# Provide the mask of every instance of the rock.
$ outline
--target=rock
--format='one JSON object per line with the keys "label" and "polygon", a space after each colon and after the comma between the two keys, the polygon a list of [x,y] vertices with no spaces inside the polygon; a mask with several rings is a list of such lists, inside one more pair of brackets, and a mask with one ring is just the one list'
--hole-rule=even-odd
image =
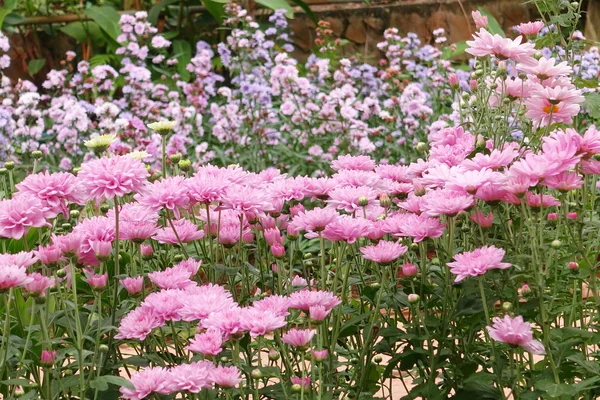
{"label": "rock", "polygon": [[365,24],[371,28],[378,32],[383,32],[384,28],[384,23],[383,19],[378,17],[372,16],[368,16],[364,18],[364,20]]}
{"label": "rock", "polygon": [[364,44],[366,41],[366,31],[362,16],[351,16],[349,19],[349,24],[346,30],[345,35],[346,38],[358,44]]}
{"label": "rock", "polygon": [[341,37],[344,30],[344,25],[343,21],[339,18],[332,17],[328,17],[323,20],[330,24],[330,28],[337,37]]}

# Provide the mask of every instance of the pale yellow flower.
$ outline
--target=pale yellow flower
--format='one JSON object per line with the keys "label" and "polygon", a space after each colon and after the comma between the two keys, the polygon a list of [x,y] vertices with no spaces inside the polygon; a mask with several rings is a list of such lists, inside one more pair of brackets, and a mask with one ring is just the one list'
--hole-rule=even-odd
{"label": "pale yellow flower", "polygon": [[134,151],[127,154],[127,156],[128,156],[135,159],[143,160],[150,157],[152,155],[145,151]]}
{"label": "pale yellow flower", "polygon": [[172,121],[162,120],[164,121],[159,121],[148,124],[147,127],[152,130],[162,135],[165,135],[172,131],[176,125],[176,121]]}
{"label": "pale yellow flower", "polygon": [[84,142],[84,145],[92,150],[97,153],[101,153],[108,149],[112,143],[116,140],[117,136],[114,134],[106,134],[104,135],[97,136],[88,140]]}

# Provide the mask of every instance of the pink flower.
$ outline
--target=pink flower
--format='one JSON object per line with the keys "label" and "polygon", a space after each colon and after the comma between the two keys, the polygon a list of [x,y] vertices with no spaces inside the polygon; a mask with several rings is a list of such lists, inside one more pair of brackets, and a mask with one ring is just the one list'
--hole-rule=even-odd
{"label": "pink flower", "polygon": [[37,260],[35,252],[29,252],[21,251],[21,252],[13,254],[8,253],[0,254],[0,265],[4,264],[11,265],[15,265],[21,268],[27,268],[35,264]]}
{"label": "pink flower", "polygon": [[46,220],[47,213],[39,199],[32,196],[24,196],[19,198],[0,200],[0,237],[11,238],[17,240],[21,239],[26,233],[30,227],[38,228],[44,226],[51,226]]}
{"label": "pink flower", "polygon": [[322,306],[329,310],[330,310],[342,303],[340,299],[332,293],[327,291],[312,291],[306,289],[294,292],[290,296],[290,307],[301,310],[309,311],[311,307],[318,306]]}
{"label": "pink flower", "polygon": [[406,252],[408,248],[400,243],[382,240],[376,245],[367,246],[360,249],[361,252],[364,258],[380,264],[388,264],[400,257]]}
{"label": "pink flower", "polygon": [[418,273],[417,268],[414,264],[408,263],[402,265],[402,274],[407,277],[415,276]]}
{"label": "pink flower", "polygon": [[577,89],[558,86],[553,88],[540,86],[532,91],[530,99],[526,99],[525,103],[527,110],[525,116],[531,119],[537,126],[544,126],[556,122],[562,122],[566,124],[572,124],[574,116],[578,114],[581,108],[578,103],[582,103],[584,99],[581,91]]}
{"label": "pink flower", "polygon": [[15,265],[10,265],[2,264],[0,267],[0,292],[4,292],[11,288],[15,287],[24,286],[34,281],[33,277],[27,275],[26,269]]}
{"label": "pink flower", "polygon": [[300,212],[292,221],[289,226],[298,230],[299,231],[318,232],[324,230],[326,226],[338,218],[339,216],[338,212],[332,208],[316,208],[312,210]]}
{"label": "pink flower", "polygon": [[471,219],[477,224],[483,228],[490,228],[493,224],[494,217],[492,212],[491,212],[486,216],[482,211],[478,210],[475,213],[471,214]]}
{"label": "pink flower", "polygon": [[250,332],[251,337],[262,336],[286,325],[285,317],[279,314],[279,315],[271,311],[258,309],[258,308],[251,307],[243,309],[242,310],[240,321],[241,328]]}
{"label": "pink flower", "polygon": [[472,17],[475,23],[477,28],[483,28],[487,26],[488,24],[488,20],[487,16],[483,15],[482,15],[479,11],[476,10],[472,11]]}
{"label": "pink flower", "polygon": [[91,240],[88,242],[91,250],[99,261],[107,261],[111,255],[112,249],[112,242],[108,241],[98,240]]}
{"label": "pink flower", "polygon": [[385,221],[383,228],[384,231],[400,237],[404,236],[413,237],[413,242],[420,242],[427,238],[436,238],[441,236],[446,226],[440,222],[437,218],[431,218],[424,215],[406,214],[398,214],[390,218],[388,217]]}
{"label": "pink flower", "polygon": [[219,312],[237,307],[237,304],[233,301],[231,293],[225,291],[223,287],[216,285],[209,284],[186,289],[188,294],[183,299],[183,305],[179,312],[182,320],[190,322],[204,319],[214,312]]}
{"label": "pink flower", "polygon": [[144,300],[140,306],[145,309],[161,321],[161,325],[168,321],[177,321],[181,320],[180,312],[183,306],[183,300],[186,295],[186,291],[179,289],[169,289],[165,290],[162,290],[158,292],[150,293]]}
{"label": "pink flower", "polygon": [[474,194],[483,186],[489,184],[498,184],[502,177],[502,174],[498,173],[486,168],[484,168],[477,170],[473,170],[463,171],[457,170],[453,173],[451,173],[446,184],[446,189]]}
{"label": "pink flower", "polygon": [[266,211],[270,211],[272,209],[271,200],[267,194],[262,190],[248,186],[238,185],[230,185],[226,190],[221,199],[222,204],[219,209],[229,209],[236,210],[245,214],[247,219],[251,219],[262,214]]}
{"label": "pink flower", "polygon": [[570,75],[572,72],[572,68],[568,65],[566,61],[556,64],[556,59],[554,58],[547,59],[542,57],[535,63],[518,64],[517,68],[524,72],[534,75],[541,81],[543,81],[549,78],[564,75]]}
{"label": "pink flower", "polygon": [[134,198],[142,205],[146,206],[155,211],[162,209],[171,210],[176,218],[180,218],[179,208],[186,208],[189,202],[188,191],[185,178],[181,176],[173,176],[155,182],[151,184],[147,184]]}
{"label": "pink flower", "polygon": [[135,309],[127,314],[121,321],[118,331],[119,333],[114,337],[117,339],[134,339],[143,340],[151,333],[153,329],[160,327],[163,323],[160,318],[153,314],[149,308],[141,306]]}
{"label": "pink flower", "polygon": [[212,372],[215,368],[212,362],[204,360],[188,364],[186,363],[174,366],[169,371],[167,379],[167,386],[171,393],[180,392],[198,393],[203,389],[211,388],[212,386],[213,380],[211,376]]}
{"label": "pink flower", "polygon": [[211,379],[217,386],[222,387],[235,387],[242,381],[241,374],[238,368],[234,366],[216,366],[211,372]]}
{"label": "pink flower", "polygon": [[144,259],[151,258],[152,258],[153,254],[153,249],[151,245],[141,245],[140,247],[140,251],[142,256]]}
{"label": "pink flower", "polygon": [[134,192],[139,192],[144,186],[147,178],[149,174],[144,165],[140,160],[125,156],[114,156],[109,158],[104,157],[83,163],[77,177],[82,183],[88,191],[90,197],[100,201],[117,197],[122,197],[127,194]]}
{"label": "pink flower", "polygon": [[520,33],[526,35],[537,35],[539,32],[544,26],[544,22],[542,21],[536,21],[532,22],[522,23],[517,26]]}
{"label": "pink flower", "polygon": [[[157,212],[147,207],[137,203],[126,203],[120,208],[119,217],[119,240],[130,240],[136,243],[140,243],[156,234],[159,229],[157,225],[159,216]],[[111,220],[115,221],[115,216],[114,209],[111,209],[107,215]]]}
{"label": "pink flower", "polygon": [[374,171],[376,164],[369,156],[358,155],[360,156],[345,155],[339,157],[331,163],[331,168],[337,171],[344,170]]}
{"label": "pink flower", "polygon": [[422,210],[425,215],[435,217],[433,216],[443,215],[454,216],[474,205],[474,199],[472,195],[451,190],[435,190],[427,193],[424,197],[422,205]]}
{"label": "pink flower", "polygon": [[218,329],[225,337],[226,340],[231,336],[243,332],[240,322],[241,313],[241,309],[236,307],[211,313],[204,319],[201,322],[202,327],[206,329]]}
{"label": "pink flower", "polygon": [[[357,187],[349,186],[334,189],[329,192],[329,200],[326,202],[331,206],[340,210],[343,210],[349,213],[353,213],[374,202],[377,198],[377,192],[370,187],[362,186]],[[366,204],[362,205],[360,203],[364,201]]]}
{"label": "pink flower", "polygon": [[507,59],[511,59],[518,62],[529,62],[533,61],[532,55],[536,52],[534,45],[530,43],[521,43],[524,37],[520,36],[513,40],[508,38],[504,38],[497,34],[493,35],[483,28],[477,33],[473,35],[474,40],[466,42],[469,47],[466,50],[466,52],[477,57],[494,56],[501,60]]}
{"label": "pink flower", "polygon": [[68,205],[70,201],[78,204],[85,204],[84,188],[73,174],[61,172],[52,174],[46,172],[33,175],[28,175],[23,181],[16,185],[17,192],[14,197],[22,198],[26,196],[34,197],[40,200],[42,207],[48,209],[54,217],[61,212],[67,219],[69,210]]}
{"label": "pink flower", "polygon": [[204,230],[199,230],[195,224],[186,219],[172,220],[173,228],[169,223],[167,227],[158,230],[154,237],[159,243],[177,245],[179,245],[179,240],[183,243],[188,243],[203,238],[205,234]]}
{"label": "pink flower", "polygon": [[275,258],[281,258],[285,256],[286,252],[285,248],[282,244],[278,243],[274,243],[271,247],[270,249],[272,254]]}
{"label": "pink flower", "polygon": [[291,329],[282,336],[282,341],[287,344],[293,347],[307,347],[310,343],[316,332],[315,330],[306,329],[302,330],[298,329]]}
{"label": "pink flower", "polygon": [[261,300],[256,301],[253,303],[253,307],[258,310],[269,311],[281,316],[285,317],[289,315],[288,309],[290,308],[290,301],[289,297],[285,296],[275,295],[271,295]]}
{"label": "pink flower", "polygon": [[511,263],[503,263],[502,260],[505,254],[505,251],[494,246],[484,246],[482,247],[470,252],[465,252],[458,254],[454,257],[455,261],[447,264],[451,267],[451,272],[457,276],[455,281],[459,282],[470,276],[477,276],[485,274],[489,269],[505,269],[510,267]]}
{"label": "pink flower", "polygon": [[561,204],[557,199],[550,195],[534,194],[536,193],[528,192],[526,194],[526,200],[528,205],[533,208],[545,208],[553,206],[560,206]]}
{"label": "pink flower", "polygon": [[148,367],[143,370],[136,373],[131,377],[130,381],[134,388],[133,390],[124,386],[120,388],[121,395],[124,399],[135,400],[143,400],[147,398],[153,393],[166,394],[170,393],[169,383],[168,385],[169,372],[165,368],[159,367]]}
{"label": "pink flower", "polygon": [[524,321],[522,316],[518,316],[512,319],[509,315],[505,315],[504,318],[497,317],[493,318],[493,325],[487,327],[490,337],[495,340],[515,346],[521,346],[527,351],[533,354],[541,355],[545,354],[544,344],[534,339],[530,324]]}
{"label": "pink flower", "polygon": [[575,172],[563,172],[553,176],[548,177],[543,180],[542,184],[550,188],[556,189],[562,192],[566,192],[572,190],[578,189],[583,185],[583,181],[581,177]]}
{"label": "pink flower", "polygon": [[321,321],[325,319],[330,313],[332,309],[328,309],[323,306],[317,305],[318,306],[313,306],[309,308],[309,315],[311,320],[314,321]]}
{"label": "pink flower", "polygon": [[316,361],[322,361],[326,359],[328,355],[328,351],[327,349],[323,349],[321,350],[312,350],[312,354]]}
{"label": "pink flower", "polygon": [[99,275],[93,273],[88,275],[88,276],[85,280],[92,288],[97,290],[102,289],[106,286],[108,280],[108,276],[106,272],[105,274]]}
{"label": "pink flower", "polygon": [[600,131],[592,124],[586,131],[581,139],[579,144],[580,146],[579,152],[583,153],[583,158],[588,158],[592,156],[600,153]]}
{"label": "pink flower", "polygon": [[310,377],[307,376],[303,378],[301,377],[291,376],[290,380],[293,385],[298,385],[302,387],[304,391],[308,391],[310,388],[311,381]]}
{"label": "pink flower", "polygon": [[128,277],[121,280],[120,281],[121,284],[131,296],[139,293],[143,290],[142,289],[144,282],[144,278],[143,276],[140,276],[136,277]]}
{"label": "pink flower", "polygon": [[190,344],[187,348],[188,350],[202,354],[206,356],[216,356],[222,351],[222,347],[224,343],[223,338],[223,334],[217,329],[212,328],[201,334],[196,334],[194,338],[190,340]]}
{"label": "pink flower", "polygon": [[344,241],[351,244],[360,238],[368,236],[371,230],[372,222],[363,218],[354,218],[348,215],[342,215],[332,222],[323,230],[322,235],[325,239],[333,242],[338,241]]}
{"label": "pink flower", "polygon": [[55,286],[55,280],[49,277],[43,275],[39,273],[33,273],[28,276],[34,280],[24,285],[24,290],[33,296],[37,296],[44,297],[47,289]]}
{"label": "pink flower", "polygon": [[148,274],[149,280],[161,289],[185,289],[197,285],[197,283],[191,280],[192,273],[187,268],[174,266],[161,271],[156,271]]}
{"label": "pink flower", "polygon": [[191,277],[195,276],[198,272],[202,264],[202,261],[197,261],[192,258],[188,258],[188,259],[180,262],[174,265],[173,268],[181,268],[186,270],[189,271]]}
{"label": "pink flower", "polygon": [[56,351],[54,350],[50,351],[46,350],[42,350],[40,358],[40,363],[45,367],[52,367],[56,359]]}

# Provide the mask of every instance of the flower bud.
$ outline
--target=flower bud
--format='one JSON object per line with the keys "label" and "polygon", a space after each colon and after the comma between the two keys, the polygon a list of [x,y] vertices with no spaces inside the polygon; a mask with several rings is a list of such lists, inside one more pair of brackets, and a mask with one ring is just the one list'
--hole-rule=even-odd
{"label": "flower bud", "polygon": [[22,397],[25,393],[24,389],[20,387],[18,387],[17,389],[16,387],[14,394],[16,398],[18,398]]}
{"label": "flower bud", "polygon": [[408,299],[409,303],[413,304],[419,302],[420,298],[420,296],[416,294],[413,293],[408,295]]}
{"label": "flower bud", "polygon": [[274,243],[271,247],[271,252],[275,258],[281,258],[285,256],[286,250],[285,252],[285,248],[282,244],[278,243]]}
{"label": "flower bud", "polygon": [[498,63],[498,67],[496,73],[498,77],[505,77],[507,74],[507,65],[505,61],[501,61]]}
{"label": "flower bud", "polygon": [[42,350],[40,358],[40,362],[42,366],[49,368],[53,366],[54,362],[56,359],[56,351],[54,350],[50,351],[46,350]]}
{"label": "flower bud", "polygon": [[8,170],[5,168],[0,168],[0,176],[3,176],[8,174]]}
{"label": "flower bud", "polygon": [[109,347],[105,344],[100,344],[98,348],[98,351],[101,353],[107,353],[109,351]]}
{"label": "flower bud", "polygon": [[423,152],[427,151],[428,147],[428,145],[424,142],[418,142],[416,147],[417,151],[422,152]]}
{"label": "flower bud", "polygon": [[56,271],[56,275],[58,278],[62,278],[66,277],[67,273],[65,269],[63,268]]}
{"label": "flower bud", "polygon": [[43,153],[41,151],[37,150],[31,153],[32,157],[36,160],[40,160],[43,156]]}
{"label": "flower bud", "polygon": [[184,260],[184,256],[181,254],[178,254],[174,255],[173,259],[175,263],[178,263]]}
{"label": "flower bud", "polygon": [[293,384],[291,388],[292,392],[297,393],[301,392],[302,388],[300,384]]}
{"label": "flower bud", "polygon": [[507,301],[508,302],[503,302],[502,307],[503,311],[507,312],[511,311],[513,306],[512,303]]}
{"label": "flower bud", "polygon": [[578,217],[578,213],[576,212],[568,212],[567,215],[568,218],[572,220],[577,220]]}
{"label": "flower bud", "polygon": [[328,350],[326,349],[322,349],[324,350],[313,350],[312,353],[313,356],[317,362],[318,362],[322,361],[326,359],[328,355]]}
{"label": "flower bud", "polygon": [[273,349],[271,349],[268,354],[268,356],[269,360],[274,361],[275,361],[279,360],[280,356],[280,354],[277,350]]}
{"label": "flower bud", "polygon": [[448,81],[450,86],[455,89],[459,87],[459,79],[457,74],[455,73],[451,73],[448,77]]}
{"label": "flower bud", "polygon": [[70,218],[77,220],[78,219],[80,215],[80,211],[78,210],[72,210],[68,213],[70,214]]}
{"label": "flower bud", "polygon": [[153,249],[151,245],[141,245],[140,247],[140,251],[143,259],[145,260],[149,260],[153,258]]}
{"label": "flower bud", "polygon": [[373,359],[374,362],[378,364],[382,362],[383,359],[382,356],[378,355],[376,355]]}
{"label": "flower bud", "polygon": [[360,196],[358,200],[358,205],[361,207],[366,207],[369,203],[369,201],[367,197],[365,196]]}
{"label": "flower bud", "polygon": [[569,269],[573,270],[577,270],[579,268],[579,264],[576,262],[571,261],[571,262],[568,263],[568,265]]}
{"label": "flower bud", "polygon": [[189,171],[191,168],[192,164],[190,160],[188,159],[183,159],[178,162],[178,164],[179,168],[183,171]]}
{"label": "flower bud", "polygon": [[258,369],[253,369],[251,372],[251,377],[254,379],[261,379],[263,376],[262,372]]}
{"label": "flower bud", "polygon": [[13,170],[15,167],[15,162],[11,161],[7,161],[6,163],[5,161],[4,167],[9,171]]}
{"label": "flower bud", "polygon": [[551,246],[556,249],[560,248],[562,244],[560,240],[554,240],[551,242]]}
{"label": "flower bud", "polygon": [[108,211],[110,207],[109,206],[109,205],[104,203],[100,205],[100,212],[104,214],[106,214]]}
{"label": "flower bud", "polygon": [[556,213],[549,213],[547,216],[547,220],[550,221],[556,221],[558,218],[558,214]]}
{"label": "flower bud", "polygon": [[182,155],[179,153],[174,154],[170,155],[169,159],[172,165],[174,165],[178,164],[181,160]]}
{"label": "flower bud", "polygon": [[379,197],[379,200],[381,207],[387,208],[388,207],[392,204],[391,200],[388,194],[384,192],[385,193],[381,193]]}
{"label": "flower bud", "polygon": [[416,266],[410,263],[407,263],[402,266],[402,274],[405,276],[409,277],[414,276],[417,274],[417,270]]}

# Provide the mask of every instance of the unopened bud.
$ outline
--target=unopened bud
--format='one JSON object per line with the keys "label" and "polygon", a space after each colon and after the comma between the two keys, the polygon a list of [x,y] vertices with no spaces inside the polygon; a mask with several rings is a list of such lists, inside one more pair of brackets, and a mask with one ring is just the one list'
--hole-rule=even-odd
{"label": "unopened bud", "polygon": [[502,307],[503,311],[507,312],[512,310],[513,305],[512,304],[511,302],[503,302]]}
{"label": "unopened bud", "polygon": [[178,164],[181,160],[182,155],[179,153],[175,153],[177,154],[172,154],[169,158],[170,161],[172,165]]}
{"label": "unopened bud", "polygon": [[60,269],[56,271],[56,276],[59,278],[64,278],[66,275],[67,274],[65,269]]}
{"label": "unopened bud", "polygon": [[420,296],[416,294],[413,293],[408,295],[408,299],[409,303],[413,304],[419,302],[420,298]]}
{"label": "unopened bud", "polygon": [[551,246],[556,249],[560,248],[562,244],[563,243],[559,240],[554,240],[551,242]]}
{"label": "unopened bud", "polygon": [[108,212],[109,208],[110,208],[108,204],[101,204],[100,207],[100,211],[104,214],[106,214]]}
{"label": "unopened bud", "polygon": [[366,207],[369,203],[369,199],[368,198],[364,196],[360,196],[358,200],[358,205],[362,207]]}
{"label": "unopened bud", "polygon": [[373,359],[374,362],[378,364],[382,362],[383,359],[382,358],[380,355],[376,355]]}
{"label": "unopened bud", "polygon": [[80,215],[80,211],[78,210],[71,210],[69,213],[71,218],[74,219],[78,219]]}
{"label": "unopened bud", "polygon": [[379,201],[381,206],[385,208],[389,207],[391,204],[391,200],[388,194],[386,193],[381,193],[379,197]]}
{"label": "unopened bud", "polygon": [[263,376],[262,372],[258,369],[253,369],[251,372],[251,377],[254,379],[261,379]]}
{"label": "unopened bud", "polygon": [[36,160],[40,160],[43,156],[43,153],[41,151],[37,150],[31,153],[32,157]]}
{"label": "unopened bud", "polygon": [[7,161],[6,163],[5,161],[4,167],[9,171],[13,170],[15,167],[15,163],[12,161]]}
{"label": "unopened bud", "polygon": [[173,259],[175,263],[178,263],[184,260],[184,256],[181,254],[178,254],[174,255]]}
{"label": "unopened bud", "polygon": [[190,160],[188,159],[182,159],[184,160],[180,160],[178,164],[179,168],[183,171],[189,171],[191,168],[192,164]]}
{"label": "unopened bud", "polygon": [[100,346],[99,344],[98,351],[101,353],[107,353],[109,351],[109,347],[105,344],[101,344]]}
{"label": "unopened bud", "polygon": [[269,360],[274,361],[275,361],[279,360],[280,356],[280,354],[277,350],[273,349],[271,349],[268,354],[268,356]]}

